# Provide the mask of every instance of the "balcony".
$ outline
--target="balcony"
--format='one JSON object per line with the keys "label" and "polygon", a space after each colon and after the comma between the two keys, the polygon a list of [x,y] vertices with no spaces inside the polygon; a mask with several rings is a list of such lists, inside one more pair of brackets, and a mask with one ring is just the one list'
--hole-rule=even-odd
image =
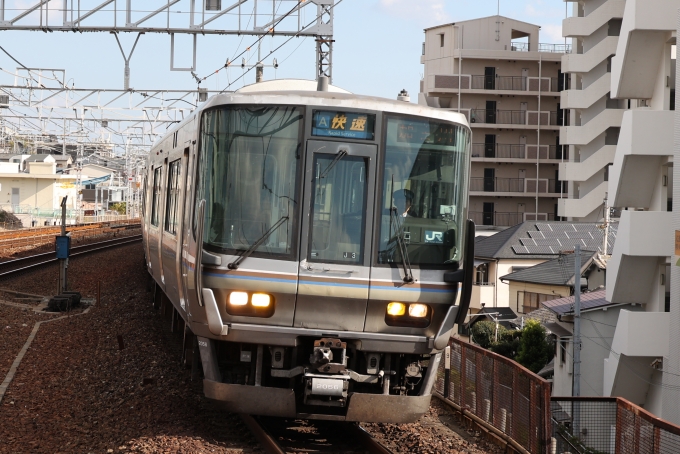
{"label": "balcony", "polygon": [[633,312],[621,309],[618,319],[611,346],[609,357],[604,360],[603,383],[603,396],[620,396],[635,402],[644,402],[655,369],[649,366],[653,359],[667,357],[669,353],[670,314],[663,312]]}
{"label": "balcony", "polygon": [[605,25],[613,18],[623,18],[625,4],[625,0],[608,0],[588,15],[584,17],[571,17],[564,20],[562,26],[563,36],[568,37],[580,37],[589,36]]}
{"label": "balcony", "polygon": [[483,308],[482,303],[483,303],[488,307],[493,307],[495,299],[495,288],[494,283],[482,282],[477,282],[473,284],[472,293],[470,305],[471,308],[480,310]]}
{"label": "balcony", "polygon": [[497,75],[496,76],[461,74],[459,78],[459,75],[432,75],[428,77],[427,92],[458,91],[460,79],[460,90],[474,90],[506,92],[532,92],[532,94],[539,91],[544,92],[559,92],[561,88],[561,84],[558,78],[544,77],[505,76]]}
{"label": "balcony", "polygon": [[498,110],[476,109],[469,109],[469,119],[470,123],[487,125],[491,124],[498,125],[515,125],[538,126],[540,120],[541,126],[560,126],[562,122],[557,119],[561,120],[561,116],[558,111],[541,111],[539,116],[539,111],[511,110]]}
{"label": "balcony", "polygon": [[[556,44],[538,43],[538,52],[567,54],[571,52],[571,45],[567,44]],[[511,42],[511,51],[520,52],[526,52],[533,51],[536,49],[530,49],[530,46],[528,42]]]}
{"label": "balcony", "polygon": [[649,208],[652,204],[653,193],[660,187],[660,169],[665,160],[673,155],[673,132],[675,112],[671,111],[657,111],[640,109],[626,111],[623,116],[615,158],[610,173],[609,192],[613,207],[626,207]]}
{"label": "balcony", "polygon": [[[585,160],[580,162],[568,162],[560,163],[559,175],[561,179],[569,181],[587,181],[594,175],[602,170],[606,166],[614,161],[617,149],[617,145],[604,145]],[[610,178],[611,180],[611,171]]]}
{"label": "balcony", "polygon": [[[607,188],[607,182],[604,181],[580,198],[570,199],[563,198],[558,201],[558,215],[564,217],[570,217],[579,219],[586,218],[594,214],[596,210],[599,212],[606,194]],[[597,215],[598,219],[602,216]]]}
{"label": "balcony", "polygon": [[468,214],[469,218],[473,220],[476,225],[499,226],[507,227],[516,225],[525,221],[532,221],[536,220],[543,221],[554,221],[556,219],[553,213],[519,212],[481,212],[469,211]]}
{"label": "balcony", "polygon": [[560,129],[560,137],[561,143],[577,145],[587,145],[593,141],[606,131],[609,127],[620,127],[623,116],[624,110],[620,109],[605,109],[587,123],[580,126],[565,126]]}
{"label": "balcony", "polygon": [[587,52],[583,54],[569,54],[562,57],[562,71],[566,73],[585,73],[589,72],[612,55],[616,54],[616,48],[619,36],[608,36]]}
{"label": "balcony", "polygon": [[666,0],[627,0],[621,28],[620,38],[612,63],[612,77],[611,92],[613,98],[650,99],[653,93],[661,61],[664,55],[664,47],[677,27],[677,3]]}
{"label": "balcony", "polygon": [[557,145],[542,145],[538,146],[533,144],[493,144],[477,143],[472,145],[472,159],[478,158],[482,160],[490,158],[496,159],[525,161],[528,160],[534,161],[538,158],[540,160],[564,160],[568,159],[568,147]]}
{"label": "balcony", "polygon": [[[559,180],[538,178],[492,178],[476,177],[470,179],[470,192],[493,193],[507,193],[510,195],[522,194],[535,195],[536,193],[545,195],[549,194],[555,196],[566,192],[566,183]],[[473,195],[485,195],[483,194],[470,194]]]}
{"label": "balcony", "polygon": [[623,211],[621,217],[618,228],[616,241],[612,255],[607,265],[606,286],[607,292],[606,299],[617,304],[647,302],[650,296],[650,289],[658,282],[657,277],[659,259],[672,255],[674,250],[674,231],[672,225],[672,212]]}
{"label": "balcony", "polygon": [[572,89],[565,90],[561,92],[561,108],[566,109],[587,109],[609,93],[611,88],[611,73],[606,73],[597,80],[584,89],[580,90]]}

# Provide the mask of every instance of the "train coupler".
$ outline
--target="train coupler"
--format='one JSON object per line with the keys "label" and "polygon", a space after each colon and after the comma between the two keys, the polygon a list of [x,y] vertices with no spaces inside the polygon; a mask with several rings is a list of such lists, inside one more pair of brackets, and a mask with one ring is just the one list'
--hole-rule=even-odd
{"label": "train coupler", "polygon": [[346,406],[347,402],[348,388],[350,378],[349,375],[325,375],[305,373],[305,379],[304,402],[307,405],[316,405],[342,407]]}

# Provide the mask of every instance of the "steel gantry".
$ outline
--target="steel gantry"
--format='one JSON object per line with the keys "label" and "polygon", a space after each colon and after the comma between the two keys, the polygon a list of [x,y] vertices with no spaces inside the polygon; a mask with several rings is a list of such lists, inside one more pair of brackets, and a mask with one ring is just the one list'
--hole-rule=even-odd
{"label": "steel gantry", "polygon": [[[23,1],[0,0],[0,30],[84,32],[138,33],[136,44],[142,34],[149,33],[168,34],[170,39],[170,71],[195,71],[198,35],[249,35],[261,37],[269,36],[314,37],[317,43],[317,75],[332,76],[333,12],[336,0],[203,0],[197,5],[196,0],[107,0],[95,0],[35,0],[30,7]],[[193,53],[190,67],[175,67],[175,34],[193,36]],[[125,63],[125,88],[129,87],[129,64],[134,48],[127,55],[121,45],[120,49]]]}

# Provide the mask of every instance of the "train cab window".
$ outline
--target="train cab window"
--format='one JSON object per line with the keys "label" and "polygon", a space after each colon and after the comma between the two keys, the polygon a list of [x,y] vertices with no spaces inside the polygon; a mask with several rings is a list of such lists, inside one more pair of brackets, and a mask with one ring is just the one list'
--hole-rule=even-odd
{"label": "train cab window", "polygon": [[159,167],[154,170],[153,181],[152,205],[151,208],[151,224],[155,226],[159,226],[159,212],[161,195],[162,191],[161,188],[161,183],[162,169],[163,168]]}
{"label": "train cab window", "polygon": [[315,176],[312,188],[312,204],[309,260],[336,263],[361,263],[363,259],[363,245],[366,204],[366,175],[367,163],[365,158],[356,156],[342,156],[327,154],[316,154],[314,161]]}
{"label": "train cab window", "polygon": [[445,122],[421,119],[398,117],[387,118],[385,133],[385,151],[381,201],[378,263],[385,264],[402,261],[399,242],[405,245],[411,265],[438,265],[460,261],[462,242],[461,233],[467,202],[466,195],[467,179],[466,164],[468,159],[470,134],[466,128]]}
{"label": "train cab window", "polygon": [[205,111],[201,125],[201,140],[197,176],[198,181],[196,204],[205,199],[204,240],[207,249],[230,254],[237,254],[248,249],[263,238],[253,255],[273,257],[291,256],[295,250],[299,190],[300,146],[303,115],[298,107],[276,106],[233,106]]}
{"label": "train cab window", "polygon": [[172,234],[176,234],[177,230],[177,218],[179,203],[180,189],[179,185],[181,173],[181,158],[169,164],[165,219],[165,231]]}

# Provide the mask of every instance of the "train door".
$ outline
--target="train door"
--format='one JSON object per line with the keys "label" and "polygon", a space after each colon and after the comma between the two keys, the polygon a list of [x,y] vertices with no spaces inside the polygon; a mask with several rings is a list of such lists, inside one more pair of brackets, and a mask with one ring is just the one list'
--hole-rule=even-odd
{"label": "train door", "polygon": [[[196,235],[197,231],[196,224],[198,213],[195,212],[198,208],[195,200],[196,196],[196,178],[197,152],[194,140],[194,144],[190,145],[188,151],[186,181],[183,199],[184,203],[183,213],[182,236],[180,243],[182,246],[180,261],[181,265],[182,287],[180,294],[184,299],[181,303],[187,312],[188,318],[191,319],[192,313],[191,308],[197,309],[200,304],[200,298],[197,291],[197,280],[196,269],[200,269],[200,265],[196,265],[196,258],[198,254],[198,245]],[[193,315],[200,314],[201,311],[197,311]]]}
{"label": "train door", "polygon": [[166,166],[167,174],[164,180],[165,193],[163,225],[161,233],[162,237],[161,246],[162,244],[161,262],[164,279],[166,286],[166,294],[174,303],[179,303],[179,290],[176,258],[178,247],[179,222],[178,222],[181,185],[182,179],[184,175],[184,166],[182,156],[173,155]]}
{"label": "train door", "polygon": [[376,146],[351,143],[325,142],[309,140],[307,147],[303,212],[308,213],[303,219],[300,258],[298,295],[293,326],[320,329],[363,331],[369,288],[374,197],[375,191]]}
{"label": "train door", "polygon": [[160,250],[159,246],[161,225],[162,197],[163,165],[159,163],[154,165],[151,170],[151,188],[149,214],[148,245],[148,257],[152,273],[157,282],[164,284],[162,277],[160,259]]}
{"label": "train door", "polygon": [[175,251],[175,271],[177,276],[178,286],[178,294],[181,308],[186,311],[187,290],[185,283],[182,261],[182,255],[186,245],[186,239],[187,233],[186,229],[187,221],[184,215],[186,202],[189,193],[187,184],[189,167],[190,152],[190,148],[188,145],[184,150],[182,161],[182,165],[181,174],[179,179],[180,187],[179,199],[177,203],[178,210],[177,219],[177,247]]}

